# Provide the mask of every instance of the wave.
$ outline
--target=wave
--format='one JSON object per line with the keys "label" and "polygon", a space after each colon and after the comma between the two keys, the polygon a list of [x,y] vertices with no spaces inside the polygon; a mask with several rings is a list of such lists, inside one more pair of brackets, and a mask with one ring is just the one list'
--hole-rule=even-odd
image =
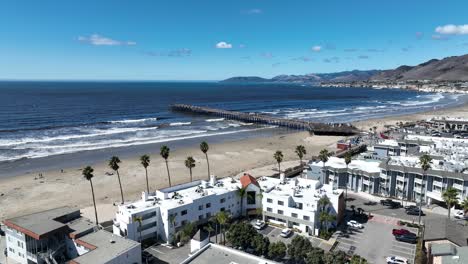
{"label": "wave", "polygon": [[192,123],[190,122],[173,122],[175,123],[170,123],[169,126],[178,126],[189,125]]}
{"label": "wave", "polygon": [[204,120],[207,122],[218,122],[223,121],[226,119],[224,118],[219,118],[215,119],[210,119]]}
{"label": "wave", "polygon": [[109,121],[109,123],[113,124],[117,124],[122,123],[122,124],[133,123],[138,123],[152,121],[156,121],[159,119],[155,117],[151,118],[147,118],[137,119],[117,120],[113,121]]}

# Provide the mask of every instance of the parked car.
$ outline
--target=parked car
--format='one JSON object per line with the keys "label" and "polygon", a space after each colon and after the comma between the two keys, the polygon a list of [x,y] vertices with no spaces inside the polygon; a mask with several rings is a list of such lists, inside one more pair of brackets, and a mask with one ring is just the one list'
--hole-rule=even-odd
{"label": "parked car", "polygon": [[414,244],[418,243],[417,242],[417,236],[416,236],[412,234],[406,234],[404,235],[399,235],[395,236],[396,240],[403,242]]}
{"label": "parked car", "polygon": [[380,200],[380,204],[386,206],[388,206],[392,204],[393,202],[393,200],[389,199],[382,199],[384,200]]}
{"label": "parked car", "polygon": [[398,256],[389,256],[391,257],[387,257],[386,260],[387,264],[407,264],[408,262],[408,260],[406,258]]}
{"label": "parked car", "polygon": [[358,222],[354,220],[351,220],[347,222],[347,224],[349,227],[361,229],[365,227],[360,223],[358,223]]}
{"label": "parked car", "polygon": [[263,221],[257,220],[257,221],[254,226],[255,229],[260,230],[264,228],[265,226],[266,228],[266,223]]}
{"label": "parked car", "polygon": [[388,206],[393,209],[402,207],[401,203],[399,202],[392,201],[392,203]]}
{"label": "parked car", "polygon": [[[420,213],[420,212],[419,208],[415,209],[411,209],[406,211],[407,214],[410,215],[419,215]],[[421,215],[424,216],[425,214],[421,209]]]}
{"label": "parked car", "polygon": [[393,228],[392,233],[394,236],[398,235],[413,234],[415,233],[411,233],[409,230],[405,229],[394,229]]}
{"label": "parked car", "polygon": [[290,229],[285,228],[287,229],[283,229],[281,232],[280,236],[284,238],[285,238],[289,237],[292,233],[292,230]]}
{"label": "parked car", "polygon": [[404,208],[406,211],[414,209],[419,209],[419,207],[415,205],[408,205],[410,206],[405,206]]}
{"label": "parked car", "polygon": [[458,219],[465,219],[467,218],[464,211],[463,210],[459,210],[455,212],[454,217]]}

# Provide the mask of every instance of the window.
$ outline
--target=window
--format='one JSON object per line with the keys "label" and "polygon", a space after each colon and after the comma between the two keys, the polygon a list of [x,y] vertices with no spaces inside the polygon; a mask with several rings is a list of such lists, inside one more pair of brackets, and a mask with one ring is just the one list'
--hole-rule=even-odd
{"label": "window", "polygon": [[224,198],[220,199],[220,203],[224,203],[226,200],[227,199]]}
{"label": "window", "polygon": [[296,208],[301,209],[303,209],[303,204],[301,203],[296,203]]}
{"label": "window", "polygon": [[282,214],[281,215],[284,213],[283,210],[278,210],[278,214]]}
{"label": "window", "polygon": [[187,214],[187,210],[183,210],[182,212],[181,210],[181,215],[186,215]]}
{"label": "window", "polygon": [[210,218],[211,217],[211,213],[206,213],[206,218]]}
{"label": "window", "polygon": [[9,251],[13,253],[15,253],[15,250],[13,248],[9,248]]}
{"label": "window", "polygon": [[198,219],[201,220],[203,219],[203,215],[199,215]]}
{"label": "window", "polygon": [[272,208],[268,208],[267,206],[267,212],[272,212]]}
{"label": "window", "polygon": [[298,217],[297,213],[292,213],[291,216],[297,218]]}
{"label": "window", "polygon": [[207,203],[205,207],[208,208],[212,207],[211,206],[211,203]]}
{"label": "window", "polygon": [[254,191],[251,191],[247,192],[247,203],[248,205],[252,205],[256,203],[256,192]]}
{"label": "window", "polygon": [[183,220],[182,222],[181,220],[181,225],[183,226],[187,224],[189,222],[187,220]]}
{"label": "window", "polygon": [[310,217],[305,215],[303,217],[304,220],[310,220]]}
{"label": "window", "polygon": [[219,210],[223,212],[225,211],[225,208],[223,207]]}
{"label": "window", "polygon": [[273,201],[271,198],[267,198],[267,202],[270,203],[274,202]]}
{"label": "window", "polygon": [[284,202],[282,201],[278,201],[278,205],[284,205]]}
{"label": "window", "polygon": [[203,210],[203,205],[199,205],[199,210]]}

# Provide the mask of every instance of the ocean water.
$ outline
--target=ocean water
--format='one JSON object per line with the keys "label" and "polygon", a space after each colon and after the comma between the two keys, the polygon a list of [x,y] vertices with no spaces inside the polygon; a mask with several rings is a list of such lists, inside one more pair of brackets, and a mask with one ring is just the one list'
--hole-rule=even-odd
{"label": "ocean water", "polygon": [[284,117],[326,122],[348,122],[372,118],[411,113],[461,104],[466,101],[466,97],[459,95],[419,93],[411,91],[389,89],[312,87],[308,86],[281,84],[230,84],[210,82],[0,82],[0,162],[38,158],[77,152],[134,146],[210,136],[231,135],[242,133],[260,131],[271,127],[211,117],[187,115],[171,112],[168,106],[174,103],[193,104],[238,111],[255,112]]}

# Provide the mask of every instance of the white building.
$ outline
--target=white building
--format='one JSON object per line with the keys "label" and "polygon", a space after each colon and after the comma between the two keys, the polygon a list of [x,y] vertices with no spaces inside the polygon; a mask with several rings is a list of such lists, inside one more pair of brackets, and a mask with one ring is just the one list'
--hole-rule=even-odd
{"label": "white building", "polygon": [[[212,176],[210,182],[202,181],[196,181],[159,190],[153,195],[148,195],[144,192],[141,200],[132,203],[119,206],[118,211],[114,220],[113,233],[122,236],[138,241],[155,238],[171,242],[176,231],[187,223],[193,223],[202,224],[206,222],[218,212],[224,211],[235,217],[241,215],[241,199],[238,194],[239,188],[246,188],[246,195],[242,200],[242,213],[256,210],[256,208],[261,207],[260,189],[256,180],[251,176],[246,174],[239,179],[227,178],[219,180]],[[141,219],[141,227],[140,224],[139,219]]]}
{"label": "white building", "polygon": [[331,203],[324,208],[329,213],[337,216],[337,223],[342,221],[344,213],[344,202],[343,191],[339,190],[333,190],[332,185],[322,185],[319,181],[315,180],[301,178],[285,179],[283,175],[280,179],[263,177],[258,180],[263,191],[262,206],[263,204],[263,213],[265,220],[291,228],[296,228],[309,235],[318,235],[318,229],[320,228],[319,217],[321,210],[319,204],[319,200],[323,197],[328,197]]}
{"label": "white building", "polygon": [[98,230],[95,224],[84,218],[80,217],[80,213],[79,209],[67,207],[63,207],[32,214],[9,219],[4,221],[6,228],[6,245],[8,253],[8,258],[22,264],[26,264],[35,263],[39,264],[48,263],[71,263],[75,264],[94,263],[122,264],[126,263],[135,264],[141,264],[141,248],[140,244],[134,241],[116,236],[104,230]]}

